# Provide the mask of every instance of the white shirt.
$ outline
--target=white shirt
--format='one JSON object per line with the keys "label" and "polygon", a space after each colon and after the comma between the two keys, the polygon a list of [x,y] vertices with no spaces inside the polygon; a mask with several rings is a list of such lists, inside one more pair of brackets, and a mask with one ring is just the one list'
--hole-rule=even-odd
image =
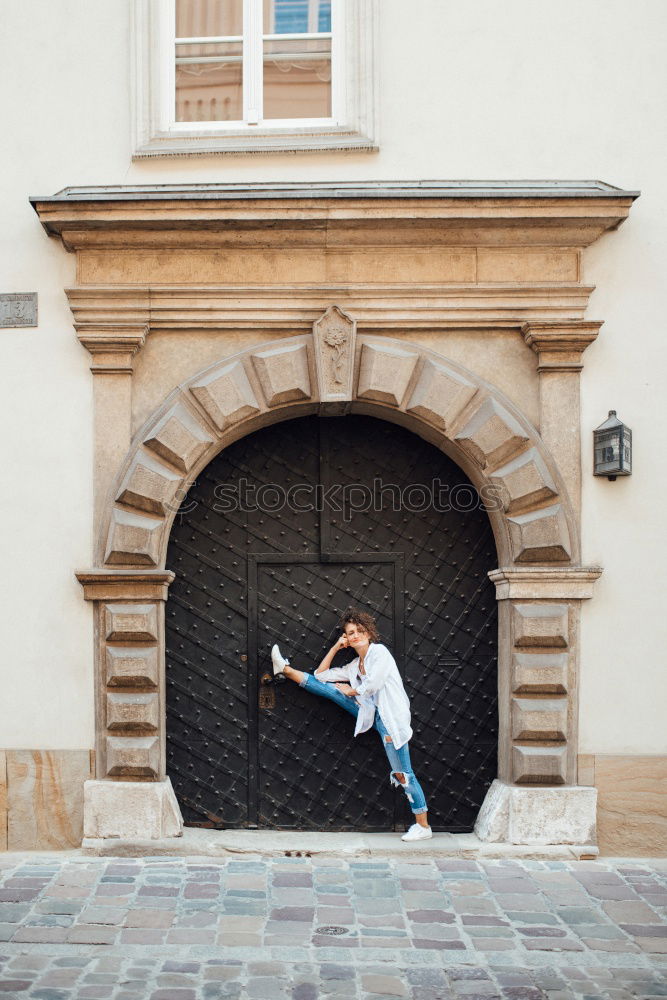
{"label": "white shirt", "polygon": [[372,728],[377,709],[396,749],[400,749],[412,736],[410,704],[396,662],[387,647],[381,643],[371,642],[364,660],[365,674],[359,673],[359,656],[343,666],[332,668],[315,674],[318,680],[325,682],[348,682],[358,693],[355,699],[360,708],[356,721],[355,736]]}

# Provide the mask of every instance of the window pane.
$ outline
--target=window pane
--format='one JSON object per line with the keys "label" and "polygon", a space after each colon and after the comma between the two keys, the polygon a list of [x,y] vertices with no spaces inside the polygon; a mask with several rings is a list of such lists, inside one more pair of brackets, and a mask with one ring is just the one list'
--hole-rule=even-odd
{"label": "window pane", "polygon": [[320,32],[331,32],[331,0],[320,0],[318,7],[318,25],[317,30]]}
{"label": "window pane", "polygon": [[176,121],[235,121],[243,118],[242,69],[242,44],[243,0],[176,0]]}
{"label": "window pane", "polygon": [[243,0],[176,0],[176,38],[235,36],[241,36],[243,25]]}
{"label": "window pane", "polygon": [[265,33],[273,34],[331,32],[331,0],[265,0],[265,13],[268,6],[269,17],[265,17]]}
{"label": "window pane", "polygon": [[311,39],[306,38],[302,40],[264,41],[264,119],[287,118],[319,118],[331,116],[331,38]]}

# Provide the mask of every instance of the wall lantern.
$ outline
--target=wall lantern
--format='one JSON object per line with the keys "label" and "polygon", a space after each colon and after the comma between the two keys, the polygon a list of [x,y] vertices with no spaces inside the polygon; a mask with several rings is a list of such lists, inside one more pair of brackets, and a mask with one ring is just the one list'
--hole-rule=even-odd
{"label": "wall lantern", "polygon": [[594,476],[604,476],[613,481],[619,476],[631,475],[632,469],[632,431],[618,418],[615,410],[610,410],[608,418],[598,427],[594,431]]}

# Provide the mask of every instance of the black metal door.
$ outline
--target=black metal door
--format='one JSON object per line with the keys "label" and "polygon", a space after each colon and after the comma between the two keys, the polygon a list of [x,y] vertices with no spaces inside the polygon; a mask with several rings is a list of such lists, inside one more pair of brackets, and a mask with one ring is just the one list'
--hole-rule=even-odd
{"label": "black metal door", "polygon": [[[496,601],[486,573],[495,564],[495,549],[487,515],[460,469],[433,446],[400,427],[362,415],[337,418],[301,418],[264,429],[232,445],[210,464],[189,492],[172,530],[167,565],[176,572],[167,607],[167,719],[168,769],[188,825],[339,830],[385,830],[403,826],[409,819],[402,794],[390,787],[388,764],[376,732],[353,738],[354,719],[336,706],[313,697],[292,683],[262,687],[261,678],[270,668],[269,649],[276,640],[295,666],[313,670],[338,634],[338,612],[353,602],[377,615],[382,637],[398,661],[412,705],[414,737],[410,745],[413,766],[424,786],[434,830],[469,831],[496,769],[497,726]],[[286,502],[286,492],[300,485],[299,502]]]}

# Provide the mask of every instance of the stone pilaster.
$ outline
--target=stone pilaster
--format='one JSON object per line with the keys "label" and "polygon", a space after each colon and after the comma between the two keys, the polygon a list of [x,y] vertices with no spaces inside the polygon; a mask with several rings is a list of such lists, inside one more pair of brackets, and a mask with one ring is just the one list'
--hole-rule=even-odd
{"label": "stone pilaster", "polygon": [[168,587],[175,575],[168,571],[117,571],[104,569],[78,572],[77,577],[83,586],[85,599],[94,602],[95,632],[97,638],[95,698],[96,708],[96,777],[149,781],[164,780],[166,773],[165,747],[164,610]]}
{"label": "stone pilaster", "polygon": [[580,397],[580,372],[583,367],[583,352],[598,336],[602,322],[578,320],[570,322],[559,321],[552,322],[528,323],[523,326],[524,340],[537,353],[540,401],[540,433],[555,459],[565,483],[575,511],[580,513],[581,499]]}
{"label": "stone pilaster", "polygon": [[[67,291],[78,339],[90,354],[93,377],[94,415],[94,537],[99,540],[103,509],[109,489],[128,450],[131,440],[132,416],[132,379],[135,357],[144,344],[149,328],[149,293],[143,289],[115,291],[114,295],[89,293],[84,288]],[[101,558],[98,551],[94,558]]]}
{"label": "stone pilaster", "polygon": [[550,567],[514,568],[495,569],[488,575],[496,587],[499,611],[499,778],[507,782],[530,786],[576,784],[579,625],[581,601],[592,597],[594,581],[602,574],[599,567]]}

